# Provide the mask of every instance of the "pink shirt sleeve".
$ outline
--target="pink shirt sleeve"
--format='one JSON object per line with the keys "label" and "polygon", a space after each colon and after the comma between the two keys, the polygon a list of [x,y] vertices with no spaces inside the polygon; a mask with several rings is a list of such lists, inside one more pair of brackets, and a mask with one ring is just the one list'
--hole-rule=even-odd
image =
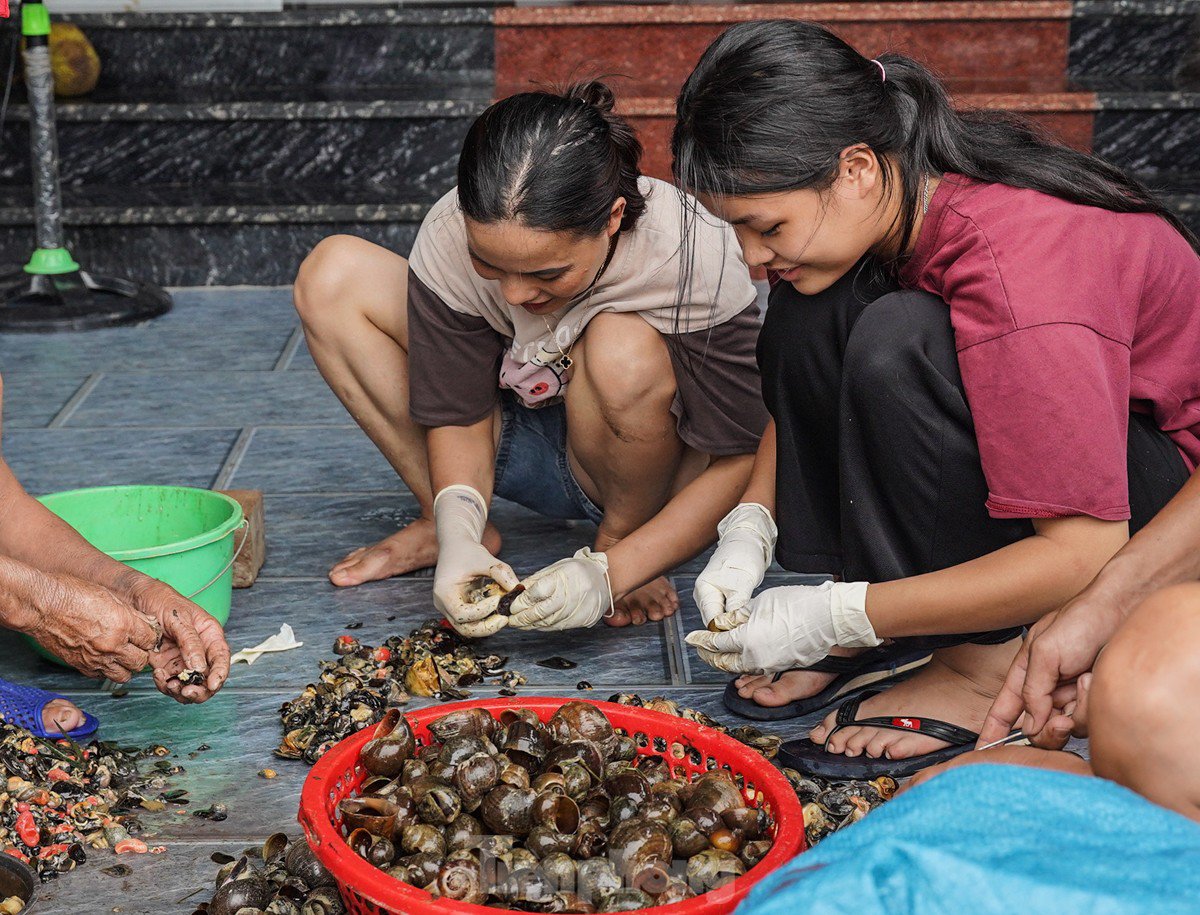
{"label": "pink shirt sleeve", "polygon": [[959,350],[959,364],[973,418],[989,495],[986,508],[996,518],[1055,517],[1087,515],[1108,521],[1129,519],[1126,447],[1130,388],[1129,355],[1127,347],[1077,323],[1046,323],[1011,331]]}

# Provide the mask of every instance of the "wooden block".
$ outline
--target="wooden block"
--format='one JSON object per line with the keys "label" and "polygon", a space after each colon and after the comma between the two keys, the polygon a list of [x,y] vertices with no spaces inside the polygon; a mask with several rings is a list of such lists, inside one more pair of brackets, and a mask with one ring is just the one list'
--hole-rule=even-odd
{"label": "wooden block", "polygon": [[249,524],[235,536],[235,551],[241,548],[233,565],[233,588],[247,588],[253,585],[264,563],[266,551],[265,524],[262,492],[257,490],[232,490],[223,492],[238,501]]}

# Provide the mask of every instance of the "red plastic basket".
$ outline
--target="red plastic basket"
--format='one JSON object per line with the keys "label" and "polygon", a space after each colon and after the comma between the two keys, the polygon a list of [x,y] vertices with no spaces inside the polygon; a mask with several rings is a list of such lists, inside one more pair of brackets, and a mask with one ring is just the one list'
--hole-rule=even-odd
{"label": "red plastic basket", "polygon": [[[602,709],[613,725],[633,735],[644,734],[650,739],[640,752],[652,755],[656,736],[697,749],[702,757],[698,766],[686,759],[672,762],[679,775],[707,772],[709,759],[743,779],[745,800],[751,805],[767,809],[775,823],[772,848],[765,858],[745,875],[722,888],[687,901],[653,908],[656,915],[721,915],[732,911],[758,881],[805,849],[802,807],[786,778],[758,753],[721,733],[691,721],[637,707],[587,700]],[[495,915],[502,909],[435,898],[424,890],[387,876],[351,851],[334,816],[339,801],[356,794],[367,773],[359,763],[360,748],[372,737],[374,727],[369,727],[336,744],[314,765],[302,789],[299,821],[316,856],[334,876],[350,915],[433,915],[438,912],[459,915]],[[473,707],[486,708],[496,714],[515,705],[534,711],[545,722],[569,699],[544,697],[522,697],[519,702],[509,699],[491,699],[439,705],[406,714],[420,746],[430,742],[429,723],[454,710]]]}

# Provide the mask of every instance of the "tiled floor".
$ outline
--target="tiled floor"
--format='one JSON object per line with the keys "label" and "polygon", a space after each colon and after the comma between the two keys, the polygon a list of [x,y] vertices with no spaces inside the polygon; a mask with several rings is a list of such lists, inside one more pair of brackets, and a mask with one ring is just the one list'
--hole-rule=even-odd
{"label": "tiled floor", "polygon": [[[222,824],[166,814],[146,821],[168,848],[166,855],[122,858],[134,871],[123,879],[103,875],[104,859],[44,888],[39,914],[187,915],[208,896],[215,869],[208,857],[215,850],[235,852],[277,830],[295,832],[298,795],[308,767],[271,756],[278,739],[277,707],[309,682],[346,622],[362,622],[357,635],[369,643],[408,630],[433,614],[428,573],[347,590],[334,589],[324,576],[329,566],[352,548],[375,541],[412,517],[415,503],[325,386],[306,353],[287,289],[197,289],[177,291],[172,313],[147,326],[69,336],[0,336],[0,368],[4,382],[4,453],[18,476],[35,494],[87,485],[139,482],[262,489],[266,494],[268,561],[255,588],[236,592],[227,636],[234,649],[255,644],[288,621],[305,647],[235,669],[224,691],[204,706],[178,707],[140,677],[127,697],[113,700],[89,680],[35,659],[18,637],[0,636],[0,677],[63,691],[101,718],[104,736],[126,743],[165,743],[189,771],[177,783],[190,791],[196,807],[224,801],[231,814]],[[528,694],[573,694],[578,679],[590,679],[599,698],[621,690],[666,695],[718,715],[723,681],[683,645],[682,635],[698,617],[690,599],[691,582],[702,561],[688,563],[675,579],[686,605],[674,622],[626,630],[598,629],[545,636],[503,632],[493,646],[529,678]],[[513,504],[501,503],[492,512],[506,539],[504,557],[523,575],[590,542],[591,525],[545,520]],[[571,672],[541,668],[534,662],[552,655],[571,657],[581,665]],[[254,775],[268,765],[280,773],[270,782]],[[800,734],[806,722],[789,722],[779,733]]]}

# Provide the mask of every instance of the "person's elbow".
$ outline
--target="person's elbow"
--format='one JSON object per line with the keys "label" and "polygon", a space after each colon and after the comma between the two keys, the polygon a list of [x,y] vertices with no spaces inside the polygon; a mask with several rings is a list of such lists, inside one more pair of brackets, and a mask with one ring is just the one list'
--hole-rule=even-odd
{"label": "person's elbow", "polygon": [[1125,545],[1129,538],[1129,525],[1127,521],[1110,521],[1082,515],[1061,518],[1035,519],[1033,523],[1037,535],[1051,542],[1059,550],[1064,574],[1081,589],[1091,582],[1109,560]]}

